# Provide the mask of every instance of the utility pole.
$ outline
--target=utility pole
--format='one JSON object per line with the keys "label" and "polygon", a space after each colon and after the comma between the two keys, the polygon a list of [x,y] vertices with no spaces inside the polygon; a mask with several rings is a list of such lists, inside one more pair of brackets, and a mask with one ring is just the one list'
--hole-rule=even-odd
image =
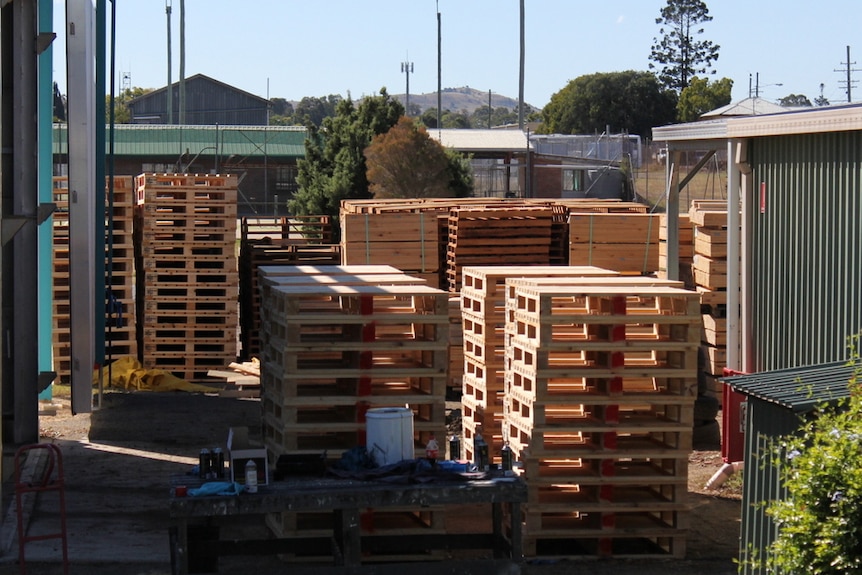
{"label": "utility pole", "polygon": [[442,128],[441,124],[442,110],[441,112],[442,88],[441,78],[442,70],[441,50],[442,46],[441,25],[441,15],[439,11],[439,1],[437,4],[437,44],[438,68],[437,73],[438,77],[437,94],[437,121],[438,135],[441,128]]}
{"label": "utility pole", "polygon": [[179,124],[185,125],[186,121],[185,108],[185,0],[180,0],[180,57],[179,102]]}
{"label": "utility pole", "polygon": [[525,9],[525,5],[524,0],[520,0],[520,55],[519,78],[519,105],[518,118],[519,130],[524,131],[524,110],[525,106],[524,97],[524,81],[525,51],[525,25],[524,21]]}
{"label": "utility pole", "polygon": [[409,80],[410,73],[414,72],[413,71],[413,62],[406,61],[401,63],[401,72],[406,74],[406,99],[405,110],[407,115],[409,116],[409,104],[410,100],[409,99],[410,95]]}
{"label": "utility pole", "polygon": [[172,67],[171,24],[172,0],[166,0],[167,37],[167,124],[173,124],[173,104],[172,81]]}
{"label": "utility pole", "polygon": [[851,77],[851,73],[854,72],[861,71],[851,67],[857,63],[850,60],[850,48],[849,44],[846,48],[846,62],[840,63],[846,68],[842,69],[835,69],[834,72],[846,72],[846,80],[844,81],[846,85],[847,102],[852,104],[852,88],[854,83]]}

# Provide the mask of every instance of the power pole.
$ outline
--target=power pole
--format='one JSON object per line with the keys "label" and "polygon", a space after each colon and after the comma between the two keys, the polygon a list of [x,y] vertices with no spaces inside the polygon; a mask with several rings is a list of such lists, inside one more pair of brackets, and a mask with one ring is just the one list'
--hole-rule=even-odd
{"label": "power pole", "polygon": [[850,48],[849,44],[846,48],[846,55],[847,61],[840,64],[846,67],[843,69],[834,69],[835,72],[846,72],[846,80],[844,81],[846,85],[847,102],[852,103],[852,88],[854,83],[851,77],[851,72],[861,71],[851,67],[857,63],[850,60]]}
{"label": "power pole", "polygon": [[414,72],[413,71],[413,62],[406,61],[401,63],[401,72],[406,74],[406,97],[405,112],[409,117],[409,95],[410,97],[409,79],[410,73]]}
{"label": "power pole", "polygon": [[185,104],[185,4],[184,0],[180,0],[180,57],[179,102],[179,124],[183,125],[186,123]]}
{"label": "power pole", "polygon": [[172,0],[166,0],[167,37],[167,124],[173,124],[173,113],[172,74],[172,64],[171,60],[172,56],[172,50],[171,41],[172,37],[171,32],[171,24]]}
{"label": "power pole", "polygon": [[438,135],[441,128],[442,128],[441,124],[442,110],[441,112],[442,88],[441,78],[442,72],[442,65],[441,50],[442,46],[441,25],[441,15],[439,11],[439,3],[438,1],[437,12],[437,45],[438,67],[437,73],[438,77],[437,94],[437,121]]}
{"label": "power pole", "polygon": [[524,24],[525,6],[524,0],[520,0],[520,55],[519,78],[519,105],[518,118],[519,130],[524,131],[524,110],[525,106],[524,99],[524,76],[525,54],[525,28]]}

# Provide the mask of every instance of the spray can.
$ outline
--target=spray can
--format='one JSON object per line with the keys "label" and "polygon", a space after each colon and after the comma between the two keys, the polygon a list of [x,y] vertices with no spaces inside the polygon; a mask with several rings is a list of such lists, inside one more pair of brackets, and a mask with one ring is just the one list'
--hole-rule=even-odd
{"label": "spray can", "polygon": [[256,493],[258,490],[258,485],[257,466],[253,459],[249,459],[245,466],[245,488],[250,493]]}
{"label": "spray can", "polygon": [[474,437],[473,454],[474,452],[474,464],[477,471],[486,471],[489,469],[488,446],[481,433],[481,427],[477,425]]}
{"label": "spray can", "polygon": [[501,466],[503,471],[511,471],[513,468],[513,454],[508,442],[507,440],[501,450]]}
{"label": "spray can", "polygon": [[199,459],[199,478],[203,480],[208,479],[208,475],[210,470],[210,454],[208,449],[204,448],[200,450]]}
{"label": "spray can", "polygon": [[455,435],[452,435],[449,440],[449,460],[457,460],[461,458],[461,443],[459,437]]}
{"label": "spray can", "polygon": [[426,458],[429,462],[431,464],[432,468],[436,467],[437,460],[439,453],[439,448],[438,443],[433,433],[426,445]]}
{"label": "spray can", "polygon": [[213,474],[215,479],[223,479],[225,472],[225,460],[223,451],[218,446],[212,450],[211,456],[213,467]]}

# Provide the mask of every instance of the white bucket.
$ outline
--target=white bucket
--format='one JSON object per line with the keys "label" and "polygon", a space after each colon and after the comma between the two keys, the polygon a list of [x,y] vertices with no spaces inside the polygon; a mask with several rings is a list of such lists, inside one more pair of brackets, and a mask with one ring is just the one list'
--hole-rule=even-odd
{"label": "white bucket", "polygon": [[378,466],[393,464],[408,459],[414,459],[413,414],[410,409],[397,407],[371,408],[366,413],[366,449]]}

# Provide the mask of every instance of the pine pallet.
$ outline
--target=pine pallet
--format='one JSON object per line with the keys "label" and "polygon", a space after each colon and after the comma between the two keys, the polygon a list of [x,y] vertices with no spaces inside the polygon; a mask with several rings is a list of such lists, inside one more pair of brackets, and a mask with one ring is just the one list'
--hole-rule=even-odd
{"label": "pine pallet", "polygon": [[[505,434],[515,457],[521,460],[529,491],[525,530],[526,551],[531,554],[561,556],[595,555],[616,557],[623,553],[665,555],[684,546],[687,509],[681,504],[687,483],[687,459],[691,446],[700,322],[700,299],[698,293],[678,288],[673,282],[644,285],[644,277],[625,286],[626,278],[609,278],[606,285],[529,285],[530,280],[511,280],[507,285],[508,331]],[[627,551],[620,545],[624,536],[633,540],[669,536],[674,542],[669,548]],[[670,494],[671,499],[628,499],[631,488],[651,486]],[[573,493],[599,493],[597,501]],[[656,516],[668,524],[655,528]]]}
{"label": "pine pallet", "polygon": [[136,226],[140,244],[139,256],[143,273],[139,292],[145,295],[139,309],[141,332],[142,362],[146,368],[163,369],[191,382],[207,381],[209,372],[237,359],[238,291],[238,274],[236,249],[237,225],[236,214],[237,176],[177,174],[142,174],[135,178],[137,207]]}
{"label": "pine pallet", "polygon": [[[322,449],[335,454],[365,442],[365,412],[371,407],[409,405],[414,412],[414,432],[417,454],[433,433],[442,437],[445,430],[445,406],[448,358],[449,297],[446,293],[419,283],[375,284],[375,274],[363,279],[349,273],[353,268],[343,267],[336,270],[347,274],[332,276],[328,282],[309,282],[310,278],[275,275],[277,270],[262,270],[262,283],[269,283],[261,298],[265,317],[261,337],[262,346],[261,373],[265,419],[265,442],[272,453],[307,453]],[[341,410],[341,421],[298,421],[300,410],[308,417],[326,406]]]}
{"label": "pine pallet", "polygon": [[[473,406],[462,413],[462,425],[465,435],[463,453],[472,455],[472,435],[478,422],[473,415],[487,409],[494,415],[501,413],[501,407],[495,402],[488,403],[505,389],[506,294],[507,278],[553,278],[584,277],[594,276],[598,277],[615,275],[617,273],[590,266],[470,266],[462,270],[462,286],[460,290],[464,345],[464,374],[462,394]],[[494,417],[485,427],[489,449],[496,456],[503,447],[503,436],[499,418]]]}
{"label": "pine pallet", "polygon": [[[107,275],[105,289],[106,294],[105,355],[107,360],[124,356],[138,357],[139,350],[136,334],[136,306],[133,294],[135,278],[133,223],[135,201],[132,177],[106,178],[106,209],[110,210],[111,217],[106,220],[106,252],[105,267]],[[68,303],[70,295],[69,274],[69,242],[68,177],[53,177],[53,198],[57,208],[52,216],[52,261],[53,363],[60,382],[67,383],[71,378],[70,311]]]}
{"label": "pine pallet", "polygon": [[470,208],[455,208],[450,211],[448,219],[448,238],[446,270],[450,292],[460,292],[462,270],[469,266],[501,264],[507,263],[531,265],[548,265],[550,260],[551,226],[553,210],[543,207],[521,207],[510,209]]}
{"label": "pine pallet", "polygon": [[646,274],[659,271],[659,257],[658,252],[660,221],[659,214],[632,213],[628,214],[569,214],[569,265],[593,265],[621,272]]}

